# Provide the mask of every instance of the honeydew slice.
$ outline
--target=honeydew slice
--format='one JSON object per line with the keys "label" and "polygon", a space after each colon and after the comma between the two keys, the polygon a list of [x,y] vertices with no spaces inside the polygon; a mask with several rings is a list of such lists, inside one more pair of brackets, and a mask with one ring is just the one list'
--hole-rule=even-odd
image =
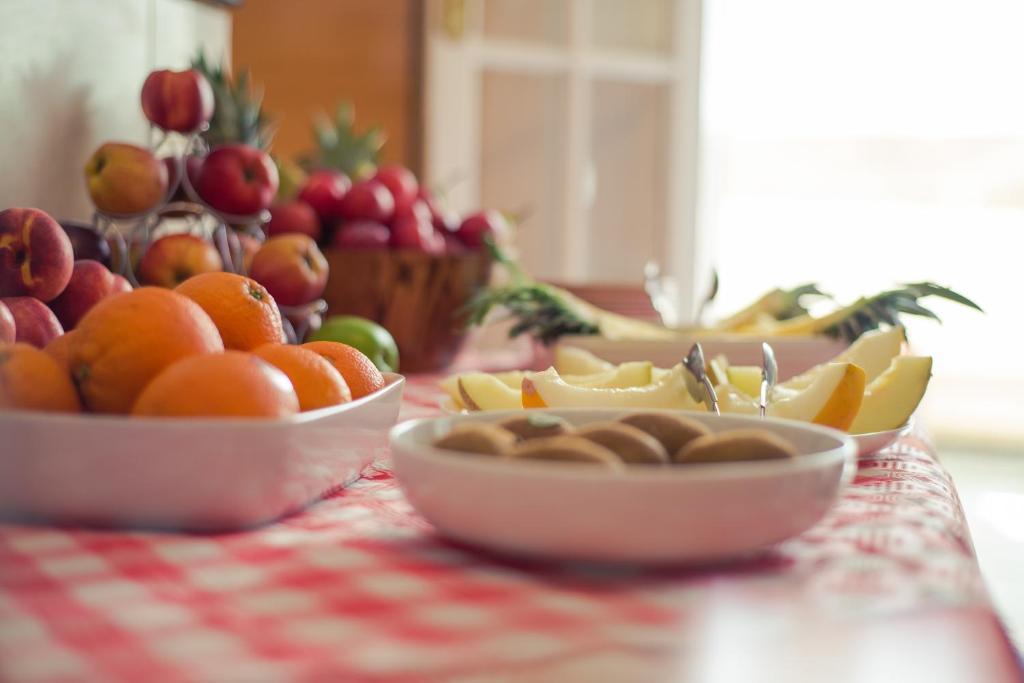
{"label": "honeydew slice", "polygon": [[575,386],[593,388],[624,388],[646,386],[652,382],[653,363],[644,361],[627,362],[608,370],[594,374],[582,375],[561,375],[562,379],[567,383]]}
{"label": "honeydew slice", "polygon": [[[774,389],[768,408],[768,416],[800,420],[844,430],[850,428],[860,408],[865,388],[865,373],[859,366],[849,363],[830,363],[823,366],[809,386],[798,390],[779,386]],[[721,411],[754,414],[758,412],[757,402],[732,385],[723,385],[717,389]]]}
{"label": "honeydew slice", "polygon": [[480,372],[461,374],[457,379],[457,383],[462,404],[471,411],[501,410],[510,410],[522,408],[520,392],[509,387],[493,375]]}
{"label": "honeydew slice", "polygon": [[[887,369],[894,358],[900,354],[904,337],[903,327],[893,327],[885,330],[874,330],[866,333],[860,337],[849,347],[830,361],[832,363],[851,363],[859,366],[864,370],[867,382],[870,383]],[[793,389],[805,388],[812,383],[825,364],[821,364],[778,385]]]}
{"label": "honeydew slice", "polygon": [[860,409],[849,431],[855,434],[868,433],[895,429],[906,423],[916,409],[924,395],[931,376],[932,357],[900,356],[893,359],[888,369],[871,382],[866,389]]}
{"label": "honeydew slice", "polygon": [[554,349],[554,369],[561,375],[590,375],[604,372],[614,369],[614,365],[600,358],[589,351],[578,347],[559,345]]}
{"label": "honeydew slice", "polygon": [[682,365],[677,365],[660,379],[645,386],[624,388],[598,388],[574,386],[568,383],[552,367],[543,372],[529,374],[524,378],[522,386],[522,404],[524,408],[561,407],[619,407],[642,408],[668,408],[698,410],[703,408],[690,397],[685,384]]}

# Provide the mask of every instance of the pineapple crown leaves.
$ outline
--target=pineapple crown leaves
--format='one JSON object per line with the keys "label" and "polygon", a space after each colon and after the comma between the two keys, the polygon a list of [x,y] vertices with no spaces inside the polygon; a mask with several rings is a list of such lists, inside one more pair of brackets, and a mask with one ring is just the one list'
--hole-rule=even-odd
{"label": "pineapple crown leaves", "polygon": [[203,138],[211,148],[220,144],[239,143],[265,150],[269,148],[273,137],[273,129],[262,108],[262,95],[253,87],[248,70],[241,70],[233,77],[222,65],[209,63],[204,54],[200,51],[192,61],[192,67],[204,75],[209,82],[214,94],[215,106],[208,130],[203,133]]}
{"label": "pineapple crown leaves", "polygon": [[478,294],[466,305],[470,325],[480,325],[494,307],[502,306],[508,310],[509,318],[518,320],[508,332],[510,339],[527,332],[548,346],[562,336],[571,334],[586,335],[598,334],[599,329],[595,324],[582,318],[568,307],[557,295],[539,283],[529,283],[489,289]]}
{"label": "pineapple crown leaves", "polygon": [[804,305],[804,301],[809,298],[834,300],[832,296],[820,290],[817,283],[806,283],[782,292],[782,307],[776,311],[774,317],[778,320],[785,320],[797,317],[809,313],[809,309]]}
{"label": "pineapple crown leaves", "polygon": [[976,303],[948,287],[944,287],[931,282],[906,283],[863,300],[846,318],[825,330],[826,335],[852,341],[865,332],[879,327],[883,323],[892,326],[901,324],[899,318],[901,314],[911,315],[928,318],[940,323],[942,322],[937,314],[919,303],[919,299],[935,296],[968,307],[983,313],[983,309]]}
{"label": "pineapple crown leaves", "polygon": [[354,126],[355,113],[354,107],[349,101],[338,106],[333,120],[322,113],[314,119],[313,128],[317,150],[302,157],[299,163],[308,170],[316,168],[330,168],[338,170],[353,178],[358,178],[369,174],[377,165],[381,149],[386,141],[386,136],[379,127],[374,127],[361,134],[356,132]]}

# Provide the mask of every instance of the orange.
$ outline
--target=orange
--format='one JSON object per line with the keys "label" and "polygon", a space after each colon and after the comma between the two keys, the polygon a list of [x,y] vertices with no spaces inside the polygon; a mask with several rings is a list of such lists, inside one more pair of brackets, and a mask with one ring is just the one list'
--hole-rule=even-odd
{"label": "orange", "polygon": [[68,375],[51,356],[33,346],[23,343],[0,344],[0,409],[18,409],[48,411],[79,412],[81,408],[79,398]]}
{"label": "orange", "polygon": [[139,416],[185,417],[200,416],[262,417],[269,418],[292,415],[299,410],[299,401],[287,376],[272,365],[249,353],[228,350],[224,352],[190,356],[182,359],[166,368],[145,387],[135,404],[132,413]]}
{"label": "orange", "polygon": [[54,338],[47,344],[43,350],[54,359],[67,375],[70,373],[70,362],[69,358],[70,348],[70,342],[75,330],[71,330]]}
{"label": "orange", "polygon": [[173,291],[156,287],[143,287],[130,292],[114,295],[99,302],[80,321],[70,342],[70,371],[85,405],[90,410],[107,413],[128,413],[144,387],[167,366],[187,356],[223,350],[223,344],[212,320],[195,302]]}
{"label": "orange", "polygon": [[385,386],[385,381],[382,374],[365,355],[353,347],[338,342],[322,341],[306,342],[302,347],[314,351],[323,357],[341,373],[350,388],[353,399],[357,399],[379,390]]}
{"label": "orange", "polygon": [[267,343],[280,343],[285,341],[280,312],[273,298],[264,287],[253,279],[232,273],[222,272],[212,272],[193,276],[177,287],[175,291],[195,301],[211,318],[217,326],[226,348],[248,351]]}
{"label": "orange", "polygon": [[301,410],[306,411],[340,404],[351,400],[351,392],[343,376],[326,360],[314,351],[291,345],[279,344],[267,344],[256,349],[253,353],[283,371],[291,381],[299,400]]}

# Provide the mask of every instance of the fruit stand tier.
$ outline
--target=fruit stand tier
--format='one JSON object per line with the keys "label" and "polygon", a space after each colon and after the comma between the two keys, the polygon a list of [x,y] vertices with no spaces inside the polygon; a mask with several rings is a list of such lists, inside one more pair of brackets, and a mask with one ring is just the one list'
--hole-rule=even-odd
{"label": "fruit stand tier", "polygon": [[[243,533],[207,536],[0,525],[0,679],[13,681],[328,680],[420,681],[424,680],[593,681],[702,680],[1005,682],[1022,680],[1021,669],[985,591],[954,485],[921,435],[909,435],[882,452],[861,459],[856,479],[833,511],[813,529],[759,558],[729,566],[649,571],[511,561],[443,541],[409,506],[384,462],[368,470],[360,482],[281,522]],[[403,410],[406,418],[437,414],[438,391],[430,377],[412,379]]]}

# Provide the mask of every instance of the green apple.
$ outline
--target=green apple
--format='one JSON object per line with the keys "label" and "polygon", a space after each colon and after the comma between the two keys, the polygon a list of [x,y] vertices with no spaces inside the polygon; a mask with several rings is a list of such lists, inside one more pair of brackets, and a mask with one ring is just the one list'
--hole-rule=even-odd
{"label": "green apple", "polygon": [[333,316],[326,319],[320,328],[308,335],[307,341],[331,341],[343,343],[356,348],[368,357],[378,369],[384,372],[398,372],[399,354],[397,345],[391,334],[382,326],[371,320],[356,316]]}

